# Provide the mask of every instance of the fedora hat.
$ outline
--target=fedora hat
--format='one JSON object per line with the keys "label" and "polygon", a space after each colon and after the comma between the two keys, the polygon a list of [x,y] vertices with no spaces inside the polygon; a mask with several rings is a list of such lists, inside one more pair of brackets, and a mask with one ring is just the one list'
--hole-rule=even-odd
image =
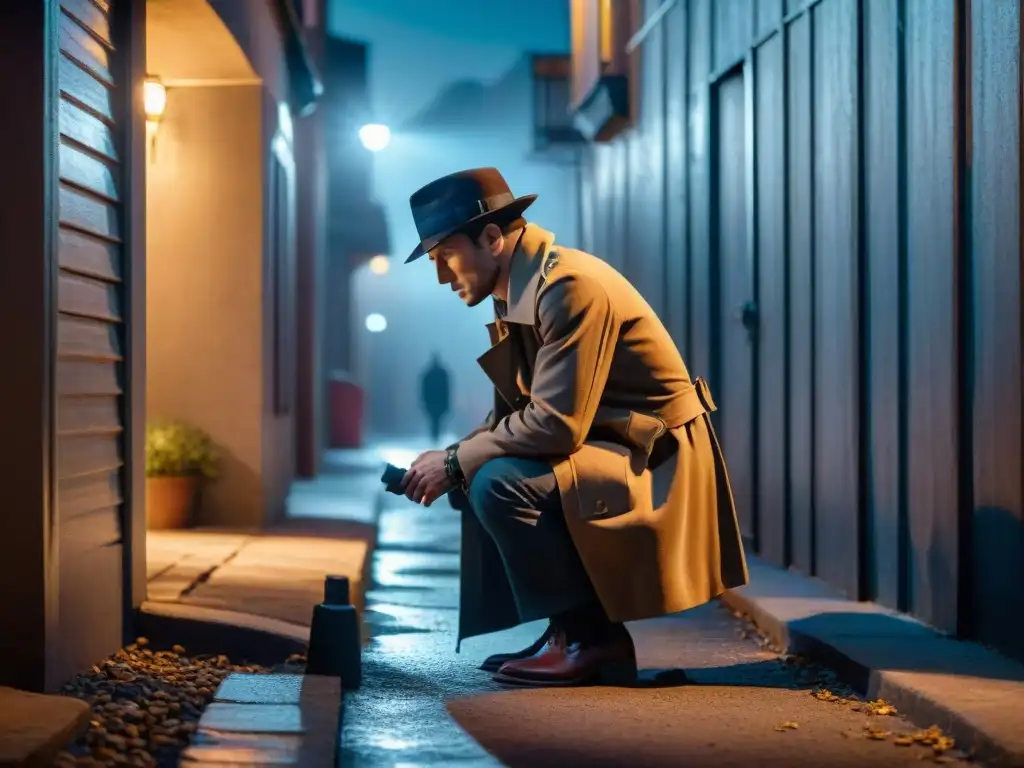
{"label": "fedora hat", "polygon": [[448,237],[471,225],[483,226],[490,222],[503,223],[515,220],[533,203],[537,196],[533,194],[515,198],[501,173],[496,168],[477,168],[454,173],[431,182],[414,193],[410,198],[411,211],[421,242],[415,247],[405,263],[418,259]]}

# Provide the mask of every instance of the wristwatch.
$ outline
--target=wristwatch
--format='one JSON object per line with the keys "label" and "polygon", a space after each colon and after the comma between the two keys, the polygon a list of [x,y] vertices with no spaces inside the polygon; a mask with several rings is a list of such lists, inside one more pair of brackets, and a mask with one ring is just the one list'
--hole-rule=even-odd
{"label": "wristwatch", "polygon": [[466,479],[459,463],[458,456],[458,443],[447,447],[444,465],[445,471],[448,478],[456,487],[464,491],[468,490]]}

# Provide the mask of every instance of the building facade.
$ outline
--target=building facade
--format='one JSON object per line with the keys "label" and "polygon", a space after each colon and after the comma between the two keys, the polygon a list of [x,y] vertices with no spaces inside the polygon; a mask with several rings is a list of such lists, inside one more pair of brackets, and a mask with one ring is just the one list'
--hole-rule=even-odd
{"label": "building facade", "polygon": [[664,318],[694,374],[708,377],[721,411],[716,415],[748,547],[768,562],[819,577],[856,599],[878,601],[948,631],[1024,657],[1024,487],[1021,479],[1022,445],[1020,9],[1016,0],[658,0],[622,3],[573,1],[574,93],[577,122],[593,137],[580,188],[585,246],[621,267]]}
{"label": "building facade", "polygon": [[[7,329],[0,341],[9,372],[0,383],[6,443],[0,463],[9,508],[0,521],[0,580],[5,598],[0,614],[1,683],[34,690],[53,689],[116,649],[132,632],[132,617],[146,593],[145,425],[153,414],[191,422],[209,432],[228,455],[226,483],[214,485],[215,516],[201,521],[259,527],[279,515],[304,442],[315,440],[315,354],[295,354],[299,339],[316,321],[296,311],[322,256],[325,184],[312,173],[313,158],[295,150],[295,135],[309,132],[319,87],[314,58],[325,15],[321,3],[270,0],[242,3],[218,1],[45,0],[0,5],[0,63],[18,76],[1,78],[0,93],[11,111],[0,127],[6,157],[0,223],[5,252],[0,267],[0,314]],[[147,125],[143,83],[155,77],[166,87],[166,109],[158,125]]]}
{"label": "building facade", "polygon": [[329,376],[339,375],[350,376],[353,372],[352,340],[357,330],[352,299],[354,273],[374,256],[391,254],[386,212],[375,199],[372,181],[374,157],[360,142],[359,129],[364,125],[375,122],[368,92],[369,47],[366,43],[330,34],[327,39],[327,53],[324,75],[325,127],[329,140],[323,156],[328,172],[328,195],[331,213],[327,231],[328,247],[326,283],[330,296],[325,324],[324,364]]}

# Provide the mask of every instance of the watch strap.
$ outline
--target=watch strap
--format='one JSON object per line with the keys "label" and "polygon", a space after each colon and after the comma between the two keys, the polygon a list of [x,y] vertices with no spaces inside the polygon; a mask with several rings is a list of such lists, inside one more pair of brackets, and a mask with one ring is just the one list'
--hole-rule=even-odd
{"label": "watch strap", "polygon": [[468,490],[468,488],[465,477],[458,460],[458,444],[453,444],[446,449],[445,464],[445,471],[448,478],[454,485],[464,491]]}

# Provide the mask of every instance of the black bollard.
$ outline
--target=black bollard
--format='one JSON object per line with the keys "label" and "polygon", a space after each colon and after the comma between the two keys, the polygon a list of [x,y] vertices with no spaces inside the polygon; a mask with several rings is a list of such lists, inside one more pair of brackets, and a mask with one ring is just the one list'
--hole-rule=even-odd
{"label": "black bollard", "polygon": [[351,603],[349,578],[344,576],[327,576],[325,582],[324,601],[314,608],[307,658],[307,673],[327,676],[340,677],[343,688],[358,688],[361,682],[361,644],[359,620],[355,607]]}

